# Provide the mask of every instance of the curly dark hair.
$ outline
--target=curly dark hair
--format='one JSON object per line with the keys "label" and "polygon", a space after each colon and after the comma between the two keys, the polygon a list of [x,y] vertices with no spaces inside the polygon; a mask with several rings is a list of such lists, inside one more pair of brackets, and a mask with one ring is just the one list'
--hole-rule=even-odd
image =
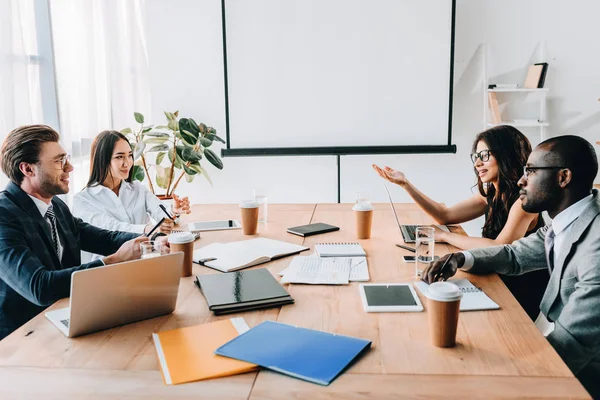
{"label": "curly dark hair", "polygon": [[489,129],[478,134],[473,144],[472,151],[476,152],[477,144],[481,141],[485,142],[498,164],[498,193],[493,185],[487,185],[486,189],[474,167],[477,178],[477,186],[481,195],[487,198],[489,207],[485,223],[482,229],[482,236],[486,238],[495,239],[501,231],[506,223],[510,209],[519,196],[519,190],[517,183],[523,173],[523,169],[532,150],[529,140],[518,130],[511,126],[501,125]]}

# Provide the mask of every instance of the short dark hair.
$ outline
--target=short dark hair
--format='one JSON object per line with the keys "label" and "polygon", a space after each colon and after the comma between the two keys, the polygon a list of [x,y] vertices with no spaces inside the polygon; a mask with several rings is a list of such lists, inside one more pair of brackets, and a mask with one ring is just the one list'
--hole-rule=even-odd
{"label": "short dark hair", "polygon": [[592,188],[594,180],[598,172],[598,161],[596,153],[591,143],[579,136],[571,135],[564,135],[551,138],[539,144],[539,147],[547,149],[556,159],[552,161],[572,171],[572,183],[577,189],[588,190]]}
{"label": "short dark hair", "polygon": [[42,144],[48,142],[59,142],[59,135],[52,127],[45,125],[25,125],[17,128],[10,132],[3,143],[0,157],[3,172],[7,175],[10,180],[20,186],[24,178],[23,174],[20,170],[20,164],[23,162],[33,164],[39,162],[39,156]]}
{"label": "short dark hair", "polygon": [[[119,140],[125,140],[129,145],[129,142],[126,136],[119,132],[114,130],[105,130],[99,134],[94,140],[91,147],[91,151],[90,176],[88,181],[86,187],[101,185],[106,179],[110,173],[110,165],[115,145]],[[132,167],[126,182],[131,182],[134,168]]]}

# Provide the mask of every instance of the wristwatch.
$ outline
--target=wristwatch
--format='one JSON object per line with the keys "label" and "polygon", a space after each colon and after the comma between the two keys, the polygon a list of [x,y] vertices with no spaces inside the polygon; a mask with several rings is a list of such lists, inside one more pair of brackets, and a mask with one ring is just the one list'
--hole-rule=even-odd
{"label": "wristwatch", "polygon": [[150,239],[151,241],[155,241],[158,237],[163,236],[168,236],[165,233],[161,232],[157,232],[153,234]]}

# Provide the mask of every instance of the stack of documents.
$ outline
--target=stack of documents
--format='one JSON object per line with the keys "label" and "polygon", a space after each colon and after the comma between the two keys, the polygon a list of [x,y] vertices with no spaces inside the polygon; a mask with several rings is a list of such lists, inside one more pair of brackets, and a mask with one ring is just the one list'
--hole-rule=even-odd
{"label": "stack of documents", "polygon": [[368,281],[369,277],[368,266],[366,257],[337,257],[323,258],[314,253],[313,255],[304,257],[299,256],[294,257],[289,267],[278,273],[282,276],[281,283],[322,284],[347,284],[351,281]]}

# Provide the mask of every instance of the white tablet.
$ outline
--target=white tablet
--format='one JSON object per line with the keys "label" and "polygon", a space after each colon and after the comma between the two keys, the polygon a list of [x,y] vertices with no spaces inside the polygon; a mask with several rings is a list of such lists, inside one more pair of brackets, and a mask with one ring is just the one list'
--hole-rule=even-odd
{"label": "white tablet", "polygon": [[361,296],[364,309],[367,312],[419,312],[424,310],[420,300],[411,284],[391,283],[366,283],[364,284],[359,284],[359,291]]}
{"label": "white tablet", "polygon": [[237,229],[241,228],[241,223],[237,220],[219,220],[215,221],[205,221],[190,223],[188,225],[188,229],[193,232],[206,231],[222,230]]}

